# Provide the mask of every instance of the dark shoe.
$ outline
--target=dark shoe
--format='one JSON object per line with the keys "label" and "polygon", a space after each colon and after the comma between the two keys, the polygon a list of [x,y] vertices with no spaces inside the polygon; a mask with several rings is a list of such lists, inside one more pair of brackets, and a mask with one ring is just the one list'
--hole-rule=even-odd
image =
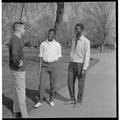
{"label": "dark shoe", "polygon": [[82,104],[82,102],[75,102],[77,103],[73,104],[73,108],[79,108]]}
{"label": "dark shoe", "polygon": [[63,104],[66,105],[75,104],[77,102],[74,100],[70,100],[65,103]]}
{"label": "dark shoe", "polygon": [[20,112],[16,112],[12,114],[14,115],[13,116],[16,118],[22,118],[22,116]]}

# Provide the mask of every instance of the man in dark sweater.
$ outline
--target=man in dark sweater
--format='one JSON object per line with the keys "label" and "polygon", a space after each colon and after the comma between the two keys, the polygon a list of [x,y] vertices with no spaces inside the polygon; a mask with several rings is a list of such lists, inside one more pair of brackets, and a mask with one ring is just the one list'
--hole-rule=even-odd
{"label": "man in dark sweater", "polygon": [[25,99],[26,101],[25,88],[25,73],[24,56],[23,52],[24,42],[22,36],[24,35],[25,31],[25,27],[23,23],[21,22],[15,22],[13,25],[14,34],[11,38],[9,42],[9,66],[11,70],[12,75],[14,80],[14,87],[15,91],[14,104],[14,116],[18,116],[18,114],[20,114],[22,118],[28,118],[28,114]]}

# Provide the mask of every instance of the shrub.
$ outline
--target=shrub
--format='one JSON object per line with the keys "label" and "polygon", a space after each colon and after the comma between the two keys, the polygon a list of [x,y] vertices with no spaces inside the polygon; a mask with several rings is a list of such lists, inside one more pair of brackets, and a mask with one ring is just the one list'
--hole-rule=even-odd
{"label": "shrub", "polygon": [[33,46],[30,41],[28,41],[24,43],[24,47],[33,47]]}

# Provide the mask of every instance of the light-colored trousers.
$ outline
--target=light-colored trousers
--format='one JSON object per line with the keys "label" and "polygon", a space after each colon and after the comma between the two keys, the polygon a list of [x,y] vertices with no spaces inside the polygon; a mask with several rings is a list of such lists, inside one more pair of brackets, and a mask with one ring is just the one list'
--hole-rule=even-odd
{"label": "light-colored trousers", "polygon": [[26,72],[24,71],[17,71],[11,70],[12,75],[14,80],[14,90],[15,88],[14,94],[15,92],[14,97],[14,101],[13,108],[14,112],[21,112],[22,118],[27,118],[28,116],[28,114],[26,104],[26,96],[25,87],[26,89],[25,84],[25,80]]}

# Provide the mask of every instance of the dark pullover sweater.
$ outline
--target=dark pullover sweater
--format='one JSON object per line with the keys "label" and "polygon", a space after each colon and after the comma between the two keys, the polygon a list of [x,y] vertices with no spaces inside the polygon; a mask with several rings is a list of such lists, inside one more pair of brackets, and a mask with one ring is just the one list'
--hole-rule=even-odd
{"label": "dark pullover sweater", "polygon": [[[24,43],[23,38],[19,38],[15,35],[13,35],[10,40],[9,43],[9,66],[11,70],[20,71],[25,71],[24,58],[23,50],[24,46]],[[20,63],[20,60],[23,60],[23,66],[19,67]]]}

